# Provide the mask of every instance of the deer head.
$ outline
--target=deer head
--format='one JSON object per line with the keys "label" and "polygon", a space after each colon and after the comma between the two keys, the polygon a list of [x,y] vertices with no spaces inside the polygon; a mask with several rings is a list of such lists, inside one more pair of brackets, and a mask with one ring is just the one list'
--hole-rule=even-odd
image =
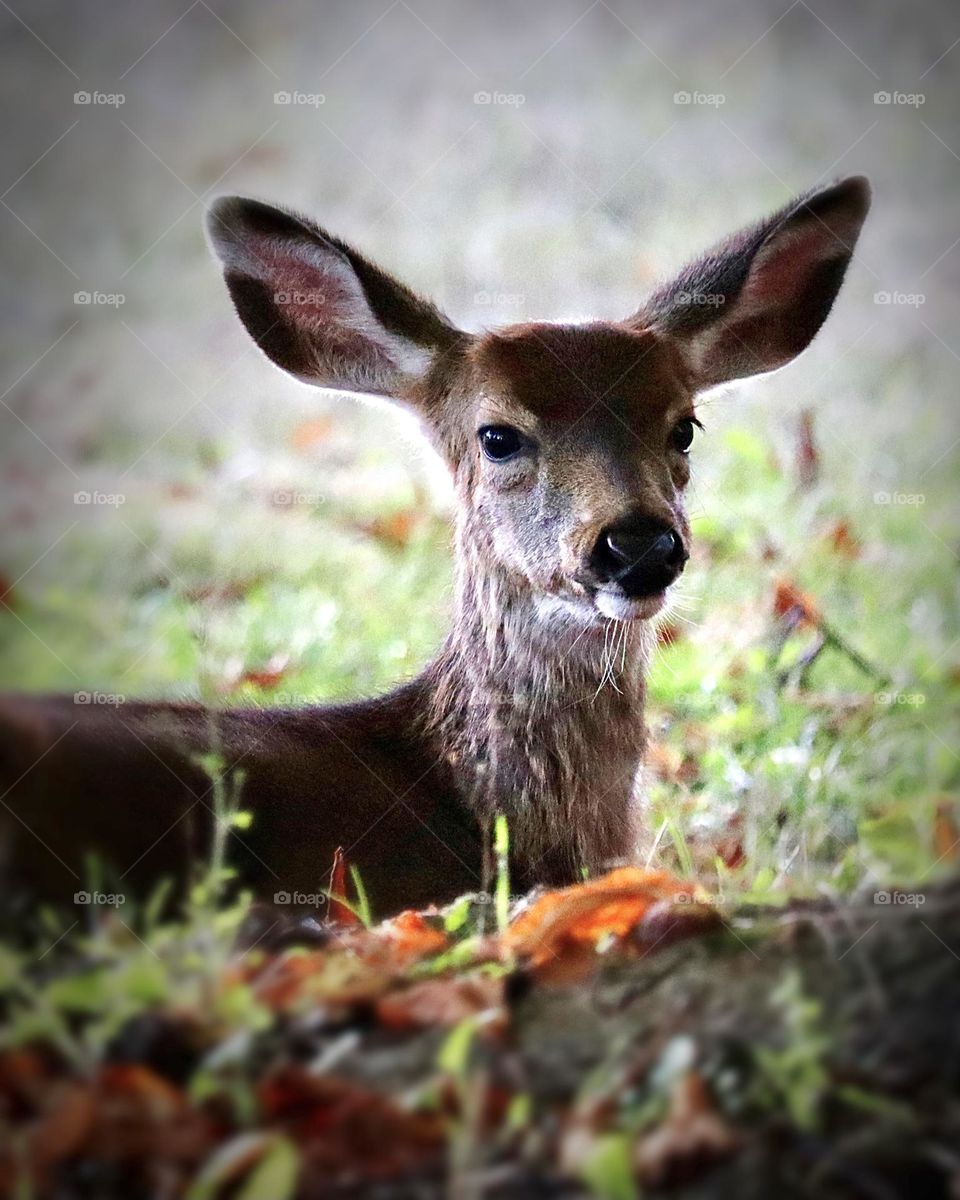
{"label": "deer head", "polygon": [[695,398],[700,391],[722,382],[773,371],[797,356],[817,333],[837,295],[870,202],[865,179],[851,178],[792,201],[777,213],[728,239],[687,267],[623,321],[573,325],[532,322],[474,335],[457,330],[435,307],[310,220],[256,201],[229,196],[216,201],[208,213],[208,232],[240,319],[265,354],[285,371],[314,385],[387,397],[415,411],[454,475],[458,493],[461,546],[531,600],[544,620],[591,626],[651,617],[688,559],[690,534],[682,498],[689,476],[688,452],[696,433]]}

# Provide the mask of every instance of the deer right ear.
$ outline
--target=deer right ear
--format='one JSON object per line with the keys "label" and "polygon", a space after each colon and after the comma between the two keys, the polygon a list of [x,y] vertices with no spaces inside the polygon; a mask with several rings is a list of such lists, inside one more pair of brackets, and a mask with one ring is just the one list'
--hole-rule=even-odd
{"label": "deer right ear", "polygon": [[800,197],[760,224],[737,233],[682,271],[676,279],[657,290],[645,306],[627,324],[663,331],[681,351],[696,389],[775,370],[806,349],[828,314],[840,287],[870,203],[870,186],[864,177],[853,177]]}
{"label": "deer right ear", "polygon": [[411,400],[439,356],[464,338],[434,307],[353,250],[306,219],[267,204],[239,197],[220,197],[206,214],[206,229],[240,319],[256,343],[273,362],[299,379],[320,386]]}

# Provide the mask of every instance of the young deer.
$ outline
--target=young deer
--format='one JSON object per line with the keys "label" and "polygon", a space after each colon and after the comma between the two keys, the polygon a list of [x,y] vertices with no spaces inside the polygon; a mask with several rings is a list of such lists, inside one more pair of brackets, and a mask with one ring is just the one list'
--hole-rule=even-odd
{"label": "young deer", "polygon": [[258,894],[322,890],[337,846],[360,870],[378,913],[444,900],[479,886],[490,815],[503,812],[509,820],[514,884],[561,883],[631,857],[637,844],[635,784],[644,749],[644,676],[652,641],[650,621],[688,560],[690,534],[683,506],[698,392],[713,385],[774,370],[798,355],[817,333],[837,295],[869,204],[868,182],[853,177],[800,198],[692,263],[625,320],[574,325],[526,323],[479,335],[459,331],[434,307],[310,221],[262,203],[234,197],[219,199],[208,213],[208,233],[239,318],[272,362],[310,384],[388,397],[414,411],[450,469],[457,493],[454,627],[424,673],[384,697],[341,706],[211,712],[187,704],[126,704],[115,710],[77,709],[66,699],[8,700],[0,751],[7,785],[0,814],[8,818],[7,870],[19,887],[62,899],[81,886],[83,855],[92,850],[112,863],[130,891],[185,868],[207,852],[213,824],[211,782],[195,762],[214,728],[229,770],[244,772],[242,804],[254,814],[251,828],[232,835],[231,860]]}

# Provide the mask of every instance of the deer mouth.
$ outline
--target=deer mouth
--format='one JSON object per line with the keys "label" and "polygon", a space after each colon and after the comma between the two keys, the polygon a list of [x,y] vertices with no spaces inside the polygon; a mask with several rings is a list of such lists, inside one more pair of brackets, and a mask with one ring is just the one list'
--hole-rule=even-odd
{"label": "deer mouth", "polygon": [[609,619],[626,622],[631,621],[649,620],[661,610],[666,602],[667,593],[665,588],[652,594],[641,596],[631,596],[619,589],[603,587],[596,591],[593,598],[596,610]]}

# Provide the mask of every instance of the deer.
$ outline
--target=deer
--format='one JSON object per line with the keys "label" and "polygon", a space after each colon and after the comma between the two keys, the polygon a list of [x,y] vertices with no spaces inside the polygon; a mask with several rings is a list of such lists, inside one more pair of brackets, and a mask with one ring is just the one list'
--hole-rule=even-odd
{"label": "deer", "polygon": [[801,354],[823,325],[841,286],[871,201],[868,180],[853,176],[809,191],[695,259],[621,320],[570,324],[531,321],[470,333],[349,245],[294,211],[234,195],[215,199],[206,215],[207,236],[241,324],[273,365],[311,386],[383,398],[413,413],[451,474],[455,496],[453,617],[449,633],[425,670],[387,694],[344,704],[218,709],[174,701],[79,707],[68,697],[7,696],[0,721],[4,877],[8,892],[64,901],[82,885],[82,857],[92,850],[112,864],[125,888],[141,890],[168,876],[183,882],[216,835],[211,777],[197,761],[214,737],[228,778],[240,779],[250,827],[230,831],[230,862],[256,897],[323,892],[336,853],[358,868],[376,915],[442,903],[483,888],[491,820],[507,818],[513,891],[566,884],[636,858],[643,835],[639,781],[646,746],[645,681],[655,641],[655,619],[690,558],[691,533],[684,505],[699,395],[710,388],[777,370]]}

